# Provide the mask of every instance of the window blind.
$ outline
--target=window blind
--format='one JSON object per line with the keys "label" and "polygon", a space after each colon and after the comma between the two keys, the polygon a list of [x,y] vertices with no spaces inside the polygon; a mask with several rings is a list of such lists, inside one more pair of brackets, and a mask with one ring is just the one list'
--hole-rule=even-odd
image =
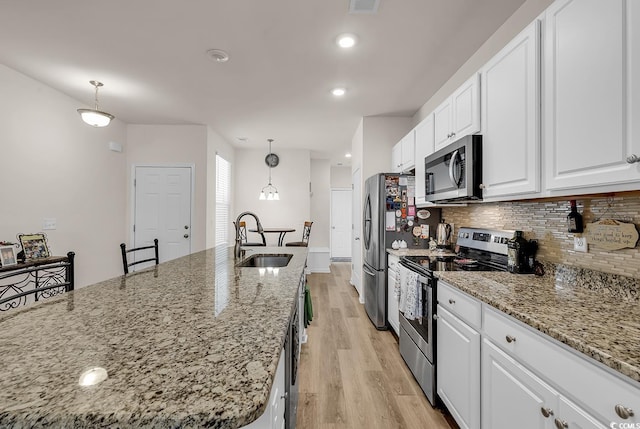
{"label": "window blind", "polygon": [[216,216],[215,243],[217,245],[229,244],[229,222],[231,183],[231,164],[219,155],[216,155]]}

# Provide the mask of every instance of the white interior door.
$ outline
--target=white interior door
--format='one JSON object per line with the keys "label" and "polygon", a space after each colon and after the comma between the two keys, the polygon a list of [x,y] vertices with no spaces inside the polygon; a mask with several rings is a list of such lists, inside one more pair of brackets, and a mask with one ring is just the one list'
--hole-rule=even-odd
{"label": "white interior door", "polygon": [[159,257],[161,262],[188,255],[191,249],[191,231],[192,167],[175,167],[149,166],[137,167],[135,168],[134,191],[134,234],[133,247],[139,247],[145,245],[152,244],[155,237],[159,239]]}
{"label": "white interior door", "polygon": [[353,172],[352,179],[353,190],[352,197],[352,269],[351,284],[355,287],[359,294],[360,298],[360,302],[364,302],[361,285],[362,261],[362,256],[361,235],[362,227],[361,180],[361,171],[359,167]]}
{"label": "white interior door", "polygon": [[352,193],[351,189],[331,189],[331,258],[351,258],[352,250],[351,230],[352,226],[352,218],[351,214],[352,208]]}

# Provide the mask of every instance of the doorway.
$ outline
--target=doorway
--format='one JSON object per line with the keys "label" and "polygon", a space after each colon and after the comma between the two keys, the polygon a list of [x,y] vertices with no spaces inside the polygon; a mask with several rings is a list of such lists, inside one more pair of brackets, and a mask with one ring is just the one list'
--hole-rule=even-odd
{"label": "doorway", "polygon": [[352,247],[351,239],[352,225],[352,219],[351,215],[352,205],[352,189],[331,189],[330,209],[331,213],[331,234],[330,238],[331,250],[331,261],[351,261]]}
{"label": "doorway", "polygon": [[193,176],[193,166],[134,166],[133,195],[134,202],[133,223],[133,248],[151,244],[154,238],[158,238],[160,263],[171,260],[191,253],[191,227]]}

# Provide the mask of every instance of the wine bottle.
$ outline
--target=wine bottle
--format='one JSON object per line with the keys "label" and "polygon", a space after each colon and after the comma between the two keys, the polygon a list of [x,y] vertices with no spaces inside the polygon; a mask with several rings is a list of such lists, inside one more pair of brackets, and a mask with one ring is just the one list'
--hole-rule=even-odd
{"label": "wine bottle", "polygon": [[570,200],[571,211],[567,216],[568,232],[573,233],[583,233],[583,221],[582,216],[577,210],[576,204],[576,200]]}

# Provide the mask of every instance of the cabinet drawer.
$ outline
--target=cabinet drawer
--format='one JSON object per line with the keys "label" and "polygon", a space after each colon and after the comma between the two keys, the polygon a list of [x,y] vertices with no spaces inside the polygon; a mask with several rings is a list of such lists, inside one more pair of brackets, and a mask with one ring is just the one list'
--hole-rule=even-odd
{"label": "cabinet drawer", "polygon": [[[508,352],[520,362],[527,366],[570,398],[590,410],[604,423],[615,422],[640,422],[640,385],[632,380],[626,380],[602,367],[595,361],[572,349],[498,311],[484,306],[484,333],[502,348]],[[615,410],[617,405],[634,410],[635,415],[627,419],[623,419],[617,415]]]}
{"label": "cabinet drawer", "polygon": [[476,329],[480,329],[481,325],[481,302],[475,299],[439,280],[437,284],[437,296],[438,304],[455,314]]}

